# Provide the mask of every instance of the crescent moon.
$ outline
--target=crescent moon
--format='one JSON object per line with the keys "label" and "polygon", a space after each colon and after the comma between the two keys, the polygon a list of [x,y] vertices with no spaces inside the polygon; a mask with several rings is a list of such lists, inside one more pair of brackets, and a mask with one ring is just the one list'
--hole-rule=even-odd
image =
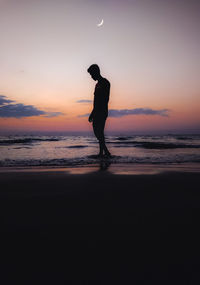
{"label": "crescent moon", "polygon": [[103,25],[104,21],[102,18],[102,21],[98,24],[96,25],[99,27]]}

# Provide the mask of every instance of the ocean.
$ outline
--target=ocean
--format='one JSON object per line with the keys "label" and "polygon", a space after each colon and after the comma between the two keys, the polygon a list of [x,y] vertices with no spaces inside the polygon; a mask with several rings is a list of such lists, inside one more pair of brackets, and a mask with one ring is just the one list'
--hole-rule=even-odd
{"label": "ocean", "polygon": [[[98,153],[98,143],[96,139],[93,135],[72,135],[68,136],[36,135],[21,135],[15,136],[12,135],[8,136],[0,136],[0,167],[31,167],[35,166],[62,167],[68,166],[71,167],[93,165],[97,163],[97,159],[95,159],[93,155]],[[113,164],[169,164],[200,163],[200,135],[131,135],[127,136],[123,135],[108,135],[105,140],[112,156],[108,161]]]}

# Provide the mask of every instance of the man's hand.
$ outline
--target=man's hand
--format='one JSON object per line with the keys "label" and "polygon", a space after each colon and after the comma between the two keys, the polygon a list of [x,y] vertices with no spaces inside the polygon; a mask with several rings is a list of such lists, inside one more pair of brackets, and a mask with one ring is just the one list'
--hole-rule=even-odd
{"label": "man's hand", "polygon": [[93,120],[93,114],[91,113],[88,119],[89,122],[92,122]]}

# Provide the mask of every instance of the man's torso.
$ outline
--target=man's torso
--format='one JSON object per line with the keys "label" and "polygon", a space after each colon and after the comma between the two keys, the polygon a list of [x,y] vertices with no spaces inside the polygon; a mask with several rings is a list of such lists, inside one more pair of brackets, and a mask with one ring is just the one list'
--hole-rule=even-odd
{"label": "man's torso", "polygon": [[96,84],[95,88],[94,97],[94,117],[97,118],[106,118],[108,114],[108,105],[110,90],[110,84],[108,80],[104,78],[103,78]]}

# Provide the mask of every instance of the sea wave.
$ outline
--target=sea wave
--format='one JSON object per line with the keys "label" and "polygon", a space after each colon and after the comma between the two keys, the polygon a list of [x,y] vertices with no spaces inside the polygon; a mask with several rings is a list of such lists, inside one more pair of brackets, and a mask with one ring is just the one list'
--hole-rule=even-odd
{"label": "sea wave", "polygon": [[68,146],[55,146],[55,149],[62,149],[67,148],[74,149],[78,148],[76,149],[82,148],[86,148],[90,146],[87,145],[72,145]]}
{"label": "sea wave", "polygon": [[196,140],[200,140],[200,135],[185,136],[175,135],[177,136],[173,136],[178,140],[190,140],[195,141]]}
{"label": "sea wave", "polygon": [[102,158],[100,159],[93,156],[78,157],[71,159],[64,158],[58,159],[28,159],[24,160],[22,159],[18,159],[14,160],[10,159],[0,160],[0,167],[22,167],[47,166],[51,167],[72,166],[79,166],[92,165],[100,163],[105,161],[111,164],[157,164],[190,163],[200,163],[200,155],[176,155],[178,156],[156,157],[148,157],[150,156],[142,157],[118,156],[113,156],[110,158]]}
{"label": "sea wave", "polygon": [[70,146],[65,147],[67,148],[84,148],[89,146],[87,145],[72,145]]}
{"label": "sea wave", "polygon": [[108,144],[112,144],[116,147],[138,147],[150,149],[167,149],[186,148],[200,148],[200,145],[196,144],[180,144],[172,142],[173,143],[167,142],[168,143],[163,142],[159,142],[143,141],[107,141]]}
{"label": "sea wave", "polygon": [[120,136],[122,137],[117,137],[116,139],[121,141],[125,141],[133,138],[130,136]]}
{"label": "sea wave", "polygon": [[4,145],[19,144],[26,144],[33,143],[39,141],[58,141],[61,139],[55,138],[33,138],[29,137],[31,138],[26,138],[10,139],[6,139],[0,140],[0,145]]}

